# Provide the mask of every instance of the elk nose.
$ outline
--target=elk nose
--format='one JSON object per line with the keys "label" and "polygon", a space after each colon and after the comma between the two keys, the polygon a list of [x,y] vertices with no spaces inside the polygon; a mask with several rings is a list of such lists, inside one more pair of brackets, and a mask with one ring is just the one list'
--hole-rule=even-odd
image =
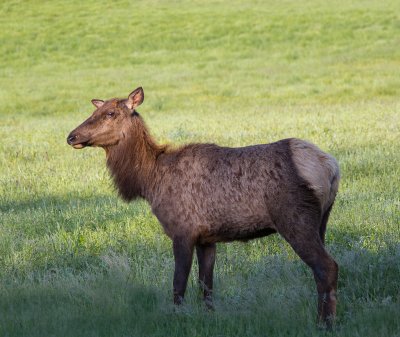
{"label": "elk nose", "polygon": [[67,138],[67,142],[70,146],[71,145],[73,141],[77,138],[77,136],[73,134],[70,134]]}

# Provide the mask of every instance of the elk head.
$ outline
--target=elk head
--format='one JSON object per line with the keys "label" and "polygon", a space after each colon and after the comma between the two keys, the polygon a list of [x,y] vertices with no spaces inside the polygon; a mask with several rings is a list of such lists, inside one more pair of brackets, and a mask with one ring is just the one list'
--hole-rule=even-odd
{"label": "elk head", "polygon": [[144,101],[144,94],[143,90],[140,86],[130,94],[127,99],[112,99],[105,101],[94,98],[91,102],[96,108],[92,115],[68,135],[67,139],[67,143],[76,149],[80,149],[89,146],[96,146],[106,148],[118,144],[120,140],[124,138],[127,130],[132,122],[132,116],[136,113],[134,109]]}

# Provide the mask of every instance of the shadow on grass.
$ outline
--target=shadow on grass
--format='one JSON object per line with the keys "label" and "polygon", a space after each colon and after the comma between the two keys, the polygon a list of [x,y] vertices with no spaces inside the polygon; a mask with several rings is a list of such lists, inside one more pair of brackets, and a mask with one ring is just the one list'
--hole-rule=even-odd
{"label": "shadow on grass", "polygon": [[[265,336],[318,336],[322,334],[315,325],[316,307],[315,286],[310,269],[297,259],[291,259],[284,255],[262,256],[257,259],[251,259],[239,245],[226,246],[238,248],[237,254],[232,254],[234,249],[219,249],[216,272],[216,312],[206,312],[199,298],[193,269],[191,276],[185,305],[176,311],[170,302],[173,264],[172,255],[164,245],[158,246],[154,240],[144,240],[142,233],[133,239],[127,236],[123,226],[117,227],[123,244],[112,243],[103,245],[93,260],[90,249],[80,251],[79,235],[76,242],[78,249],[69,254],[68,245],[54,249],[44,248],[43,253],[46,263],[34,265],[37,255],[28,256],[31,267],[20,279],[17,274],[3,275],[0,288],[0,336]],[[396,335],[400,328],[400,324],[397,318],[400,307],[399,289],[400,267],[400,245],[394,243],[375,251],[354,247],[350,249],[334,239],[346,235],[340,228],[331,229],[333,240],[329,240],[329,250],[340,265],[338,317],[338,336],[356,336]],[[114,224],[125,223],[127,217],[137,221],[149,222],[149,209],[144,210],[142,202],[126,206],[113,197],[101,196],[87,198],[76,195],[61,197],[48,197],[4,206],[8,213],[20,213],[22,218],[31,216],[32,212],[44,213],[50,225],[32,234],[39,235],[44,232],[55,234],[61,227],[54,226],[58,221],[67,230],[86,228],[94,231],[108,224],[110,217]],[[269,237],[258,240],[268,246]],[[353,234],[354,238],[362,235],[361,231]]]}
{"label": "shadow on grass", "polygon": [[[132,259],[126,256],[112,253],[102,256],[103,268],[91,268],[77,275],[67,270],[52,271],[21,281],[3,282],[0,291],[0,336],[249,336],[320,336],[327,333],[319,331],[315,323],[316,309],[315,285],[310,270],[300,260],[288,260],[282,256],[266,256],[257,261],[251,261],[244,255],[235,258],[235,264],[250,264],[251,273],[245,274],[221,272],[217,265],[216,274],[216,311],[208,312],[202,305],[193,276],[190,280],[185,304],[177,310],[173,307],[171,290],[172,274],[170,269],[168,279],[159,279],[156,274],[164,271],[146,265],[144,280],[132,263]],[[398,292],[400,249],[393,247],[389,250],[373,253],[368,251],[346,252],[336,257],[341,267],[340,276],[338,314],[338,325],[335,335],[344,336],[376,336],[383,331],[387,335],[394,335],[400,330],[400,324],[397,318],[400,307]]]}
{"label": "shadow on grass", "polygon": [[[66,273],[42,275],[42,279],[33,283],[28,280],[2,286],[0,294],[0,335],[5,336],[261,336],[269,332],[275,335],[280,331],[287,335],[291,331],[301,330],[313,335],[313,331],[317,332],[313,319],[308,319],[308,309],[300,315],[293,315],[293,310],[304,310],[304,304],[297,297],[288,305],[280,305],[281,297],[273,298],[265,304],[265,289],[255,290],[255,294],[250,294],[247,283],[241,285],[248,294],[240,303],[234,297],[226,298],[217,298],[217,307],[215,312],[208,312],[197,296],[193,296],[193,289],[190,289],[184,305],[178,309],[174,308],[170,300],[170,291],[160,290],[149,284],[141,284],[131,271],[127,258],[115,255],[111,255],[105,258],[108,267],[107,272],[97,272],[83,273],[78,276]],[[295,289],[287,290],[295,295]]]}
{"label": "shadow on grass", "polygon": [[30,284],[26,283],[3,288],[0,297],[0,336],[119,336],[130,335],[129,331],[144,335],[154,327],[148,320],[149,316],[153,319],[160,314],[158,310],[159,302],[159,295],[153,288],[142,286],[135,286],[124,280],[111,278],[111,276],[91,274],[86,277],[68,276],[64,275],[60,278],[55,277],[51,280]]}

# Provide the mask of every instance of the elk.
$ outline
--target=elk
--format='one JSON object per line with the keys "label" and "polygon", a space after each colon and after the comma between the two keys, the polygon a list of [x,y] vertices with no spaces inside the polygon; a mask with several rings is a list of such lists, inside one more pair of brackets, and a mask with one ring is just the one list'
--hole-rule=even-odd
{"label": "elk", "polygon": [[173,281],[173,300],[178,306],[183,301],[195,248],[199,266],[198,278],[206,305],[212,309],[213,275],[217,242],[242,241],[278,233],[287,241],[298,255],[313,271],[318,293],[318,320],[328,327],[332,326],[336,311],[336,296],[338,272],[338,265],[325,249],[324,241],[327,222],[338,190],[340,176],[337,161],[330,155],[308,142],[294,138],[280,140],[274,143],[248,146],[239,148],[221,147],[214,144],[190,144],[177,148],[156,143],[136,109],[144,100],[144,90],[140,86],[124,99],[114,98],[106,101],[95,99],[91,101],[96,108],[92,115],[68,135],[67,142],[77,150],[91,145],[105,149],[107,165],[120,196],[127,202],[139,197],[146,199],[172,243],[175,266]]}

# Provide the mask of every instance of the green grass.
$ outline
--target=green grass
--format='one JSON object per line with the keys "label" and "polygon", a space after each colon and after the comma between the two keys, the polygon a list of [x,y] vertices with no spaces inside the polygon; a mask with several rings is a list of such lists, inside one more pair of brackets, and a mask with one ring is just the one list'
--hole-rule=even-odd
{"label": "green grass", "polygon": [[[396,1],[363,0],[358,2],[313,0],[307,1],[173,1],[120,2],[75,1],[2,1],[0,8],[0,336],[278,336],[400,336],[400,26],[400,3]],[[69,131],[85,119],[93,109],[89,99],[125,96],[140,84],[144,87],[146,98],[140,110],[156,139],[167,143],[210,142],[231,146],[270,142],[287,137],[306,138],[338,158],[343,173],[340,191],[328,226],[327,247],[340,266],[339,285],[338,324],[333,334],[320,331],[316,325],[316,295],[312,274],[280,237],[275,236],[243,243],[222,244],[218,246],[215,279],[216,312],[204,311],[197,288],[195,264],[190,277],[185,306],[176,310],[171,303],[173,264],[171,244],[144,201],[127,205],[118,200],[105,168],[103,151],[96,149],[74,150],[67,146],[65,139]]]}

